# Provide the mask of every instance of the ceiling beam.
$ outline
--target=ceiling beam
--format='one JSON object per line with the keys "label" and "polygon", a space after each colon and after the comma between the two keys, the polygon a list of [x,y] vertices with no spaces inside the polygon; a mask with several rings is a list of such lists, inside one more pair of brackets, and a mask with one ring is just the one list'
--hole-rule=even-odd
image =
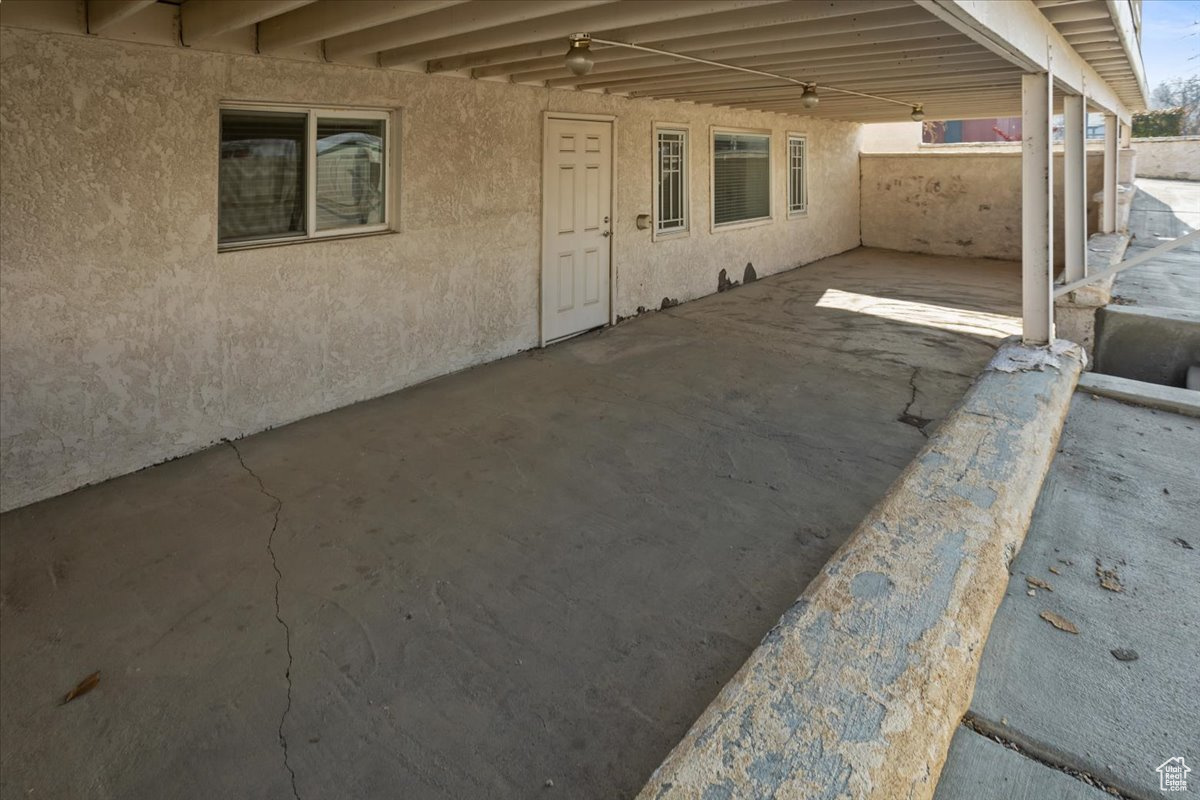
{"label": "ceiling beam", "polygon": [[[746,30],[722,30],[706,35],[681,38],[669,36],[652,40],[638,36],[629,36],[629,28],[594,29],[589,32],[598,37],[626,41],[678,51],[688,47],[723,49],[726,57],[735,57],[734,48],[768,41],[785,39],[808,28],[805,24],[785,23],[780,25],[756,26]],[[432,59],[427,65],[429,72],[452,71],[471,68],[477,68],[533,59],[554,57],[561,58],[565,53],[566,45],[561,36],[536,42],[446,58]],[[945,35],[948,39],[965,40],[961,34],[947,30],[945,25],[926,16],[927,22],[903,26],[905,31],[889,40]],[[742,55],[757,55],[753,47],[743,47]],[[617,49],[596,50],[597,57]]]}
{"label": "ceiling beam", "polygon": [[919,4],[963,33],[1029,72],[1052,72],[1056,83],[1076,94],[1086,93],[1093,103],[1115,114],[1123,121],[1129,122],[1131,112],[1122,99],[1030,2],[991,2],[987,0],[914,0]]}
{"label": "ceiling beam", "polygon": [[[1018,73],[1013,66],[990,54],[965,60],[926,63],[917,65],[898,62],[860,66],[846,64],[839,67],[828,67],[818,70],[795,64],[772,65],[772,71],[814,83],[836,85],[847,80],[886,78],[898,76],[914,77],[927,74],[945,74],[945,70],[953,67],[955,76],[971,75],[981,71],[995,71]],[[697,87],[748,86],[747,76],[729,71],[722,72],[662,79],[647,78],[592,85],[586,89],[603,88],[615,93],[630,91],[646,92],[680,90]],[[778,80],[764,79],[771,85],[784,85]]]}
{"label": "ceiling beam", "polygon": [[[816,70],[849,65],[856,67],[883,64],[897,65],[947,62],[957,58],[977,58],[998,59],[994,54],[983,52],[975,45],[968,45],[958,48],[948,48],[937,55],[929,55],[923,52],[911,55],[905,52],[862,54],[840,58],[813,58],[809,52],[794,52],[773,54],[739,60],[736,65],[776,71],[787,68],[805,67]],[[546,79],[545,72],[512,75],[513,82],[545,80],[547,86],[553,87],[578,86],[582,88],[603,87],[611,83],[633,79],[652,78],[691,77],[703,74],[728,75],[730,71],[693,64],[681,64],[676,60],[672,66],[643,68],[599,73],[594,70],[586,76],[565,76]],[[551,74],[561,76],[565,69],[560,67]]]}
{"label": "ceiling beam", "polygon": [[263,20],[295,9],[313,2],[313,0],[186,0],[180,7],[181,38],[184,45],[188,46],[233,30],[253,25]]}
{"label": "ceiling beam", "polygon": [[1045,7],[1040,8],[1044,16],[1053,24],[1057,25],[1061,23],[1100,19],[1109,19],[1109,13],[1106,8],[1098,8],[1093,5],[1065,5]]}
{"label": "ceiling beam", "polygon": [[738,7],[751,7],[763,4],[761,0],[691,0],[685,3],[674,0],[638,0],[638,2],[619,2],[574,12],[542,17],[535,21],[499,26],[462,35],[447,36],[406,46],[390,48],[380,53],[381,66],[395,66],[448,58],[560,38],[560,48],[564,54],[567,47],[566,37],[573,32],[591,32],[608,28],[617,20],[632,25],[683,19],[705,15]]}
{"label": "ceiling beam", "polygon": [[[807,48],[805,53],[816,58],[835,57],[850,60],[875,54],[907,52],[922,52],[942,48],[951,49],[964,46],[977,51],[980,46],[958,33],[946,34],[943,27],[940,32],[945,35],[918,37],[909,36],[895,41],[833,47]],[[492,64],[474,69],[471,76],[479,78],[513,74],[516,81],[542,80],[566,75],[561,43],[556,43],[554,55],[527,60]],[[594,50],[595,65],[589,76],[614,71],[680,65],[682,60],[667,56],[651,55],[614,46]],[[708,58],[737,58],[740,65],[753,66],[755,61],[795,52],[796,48],[787,38],[774,41],[734,45],[709,52]],[[673,44],[672,52],[684,52],[680,45],[687,46],[687,41],[673,42],[648,43],[661,48]]]}
{"label": "ceiling beam", "polygon": [[527,25],[539,18],[577,11],[593,6],[609,4],[612,0],[472,0],[466,3],[329,38],[325,42],[326,57],[332,60],[346,60],[355,56],[451,37],[461,36],[506,25]]}
{"label": "ceiling beam", "polygon": [[260,53],[272,53],[286,48],[309,43],[400,20],[406,19],[460,4],[466,0],[395,0],[391,3],[380,0],[319,0],[311,5],[259,22],[258,47]]}
{"label": "ceiling beam", "polygon": [[1148,99],[1150,95],[1145,72],[1140,41],[1137,37],[1137,30],[1129,3],[1115,0],[1105,0],[1122,47],[1127,57],[1132,76],[1137,86],[1137,90],[1144,102]]}
{"label": "ceiling beam", "polygon": [[88,0],[86,5],[87,25],[87,31],[92,34],[98,34],[118,23],[130,17],[143,9],[154,4],[157,0]]}

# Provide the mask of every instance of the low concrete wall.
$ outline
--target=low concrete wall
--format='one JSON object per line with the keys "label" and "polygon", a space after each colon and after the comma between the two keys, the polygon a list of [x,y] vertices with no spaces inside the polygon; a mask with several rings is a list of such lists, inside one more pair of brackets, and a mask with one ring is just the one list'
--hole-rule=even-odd
{"label": "low concrete wall", "polygon": [[931,798],[953,734],[968,706],[988,629],[1008,584],[1008,566],[1022,544],[1042,482],[1051,462],[1082,365],[1080,348],[1060,340],[1051,348],[1026,348],[1012,341],[1003,345],[984,373],[911,464],[675,748],[639,794],[641,800],[753,797],[806,798]]}
{"label": "low concrete wall", "polygon": [[1137,173],[1139,177],[1200,181],[1200,136],[1184,136],[1178,137],[1136,138],[1131,141],[1132,148],[1137,152]]}
{"label": "low concrete wall", "polygon": [[1087,372],[1080,376],[1077,389],[1092,395],[1111,398],[1122,402],[1197,418],[1200,418],[1200,392],[1183,388],[1143,382],[1121,377],[1093,372]]}
{"label": "low concrete wall", "polygon": [[[1019,260],[1021,253],[1021,155],[1018,147],[962,147],[930,149],[915,153],[861,154],[861,217],[863,245],[930,254]],[[1093,149],[1088,153],[1089,233],[1099,229],[1099,210],[1094,194],[1103,182],[1103,155]],[[1055,202],[1055,246],[1057,263],[1062,261],[1062,203]],[[1062,197],[1062,156],[1056,153],[1054,168],[1056,196]],[[1129,163],[1131,154],[1123,150],[1123,160]]]}

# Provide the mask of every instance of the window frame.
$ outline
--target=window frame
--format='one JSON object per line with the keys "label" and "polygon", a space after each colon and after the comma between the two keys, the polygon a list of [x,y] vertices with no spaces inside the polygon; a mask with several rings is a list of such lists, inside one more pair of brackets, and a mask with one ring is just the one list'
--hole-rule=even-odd
{"label": "window frame", "polygon": [[[374,107],[310,106],[286,104],[241,102],[223,102],[219,104],[217,118],[217,156],[219,165],[221,141],[221,113],[227,111],[302,113],[306,115],[305,162],[305,232],[237,242],[221,242],[219,238],[220,198],[220,179],[218,173],[217,182],[216,213],[218,221],[217,246],[220,252],[331,239],[342,239],[397,231],[394,216],[397,196],[396,121],[399,115],[396,110]],[[383,150],[384,162],[383,221],[375,224],[317,230],[316,199],[317,166],[316,137],[318,118],[383,120],[385,137]]]}
{"label": "window frame", "polygon": [[[722,126],[711,126],[709,138],[710,151],[708,158],[710,170],[709,195],[710,207],[709,220],[711,233],[754,227],[770,224],[775,221],[776,204],[774,202],[776,183],[774,151],[775,132],[770,129],[741,128]],[[767,151],[768,163],[768,214],[762,217],[723,223],[717,223],[715,219],[716,209],[715,205],[716,161],[715,139],[718,134],[751,135],[765,137],[768,141]]]}
{"label": "window frame", "polygon": [[[691,198],[690,191],[691,129],[690,125],[664,122],[657,122],[652,125],[652,241],[668,240],[689,237],[691,232]],[[661,210],[660,172],[661,164],[659,153],[659,136],[662,132],[683,134],[682,166],[681,170],[682,186],[681,198],[683,213],[683,227],[663,231],[659,229]]]}
{"label": "window frame", "polygon": [[[809,151],[806,134],[788,131],[786,135],[785,142],[785,174],[787,191],[786,204],[788,219],[802,218],[808,216],[809,200],[809,195],[807,183],[808,173],[808,157]],[[802,142],[801,173],[802,206],[794,209],[791,195],[792,185],[792,175],[791,146],[793,141]]]}

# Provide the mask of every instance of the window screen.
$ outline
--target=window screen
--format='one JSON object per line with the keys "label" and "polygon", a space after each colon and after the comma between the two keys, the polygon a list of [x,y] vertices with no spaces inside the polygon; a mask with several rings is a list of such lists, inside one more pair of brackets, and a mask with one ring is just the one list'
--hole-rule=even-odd
{"label": "window screen", "polygon": [[325,230],[383,223],[384,219],[385,124],[382,119],[317,118],[316,147],[316,229]]}
{"label": "window screen", "polygon": [[656,229],[660,233],[669,233],[687,230],[687,198],[686,187],[687,151],[686,130],[660,130],[657,134],[657,181],[658,201]]}
{"label": "window screen", "polygon": [[802,137],[790,136],[788,140],[788,212],[797,214],[806,212],[807,206],[806,183],[806,140]]}
{"label": "window screen", "polygon": [[713,133],[713,222],[717,225],[770,217],[770,135],[732,133]]}
{"label": "window screen", "polygon": [[237,242],[304,234],[306,230],[305,209],[305,149],[307,114],[265,111],[221,110],[221,139],[219,178],[219,238],[222,243]]}

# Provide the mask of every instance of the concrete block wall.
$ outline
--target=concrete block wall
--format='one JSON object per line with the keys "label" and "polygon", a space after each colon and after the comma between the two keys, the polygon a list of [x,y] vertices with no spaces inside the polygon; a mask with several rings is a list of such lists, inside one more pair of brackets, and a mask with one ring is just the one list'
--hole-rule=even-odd
{"label": "concrete block wall", "polygon": [[[861,154],[862,241],[864,245],[905,251],[943,255],[1019,260],[1021,253],[1021,160],[1019,148],[965,147],[931,149],[908,153],[865,153]],[[1062,154],[1055,155],[1055,239],[1056,261],[1062,262]],[[1099,150],[1089,150],[1087,177],[1090,196],[1103,184],[1103,156]],[[1099,229],[1098,205],[1089,202],[1089,233]],[[1129,162],[1127,150],[1121,157]]]}
{"label": "concrete block wall", "polygon": [[1137,173],[1139,177],[1200,181],[1200,136],[1182,136],[1176,137],[1137,138],[1131,140],[1131,146],[1137,154]]}
{"label": "concrete block wall", "polygon": [[[861,125],[377,69],[219,53],[0,26],[0,298],[0,508],[11,508],[260,430],[403,388],[414,383],[537,346],[539,325],[542,130],[545,110],[616,115],[614,240],[615,312],[622,316],[715,292],[721,269],[738,278],[750,262],[761,277],[859,245],[858,147]],[[218,108],[230,100],[393,108],[399,110],[400,233],[217,253]],[[773,223],[739,230],[709,230],[710,126],[770,130],[776,174]],[[635,226],[636,215],[651,212],[653,136],[654,122],[689,124],[692,231],[689,236],[657,242]],[[809,213],[787,219],[783,173],[787,131],[808,134]]]}

